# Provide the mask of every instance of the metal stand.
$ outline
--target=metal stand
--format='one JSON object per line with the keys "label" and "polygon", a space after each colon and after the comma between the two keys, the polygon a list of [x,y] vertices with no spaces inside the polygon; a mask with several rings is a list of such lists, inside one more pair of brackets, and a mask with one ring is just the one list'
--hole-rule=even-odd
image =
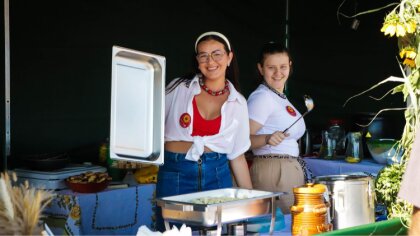
{"label": "metal stand", "polygon": [[10,127],[10,33],[9,10],[9,0],[4,0],[4,19],[5,51],[5,102],[5,112],[4,129],[3,133],[4,137],[4,146],[2,162],[1,166],[5,170],[7,170],[7,159],[10,154],[10,148],[11,150],[10,143],[11,136]]}
{"label": "metal stand", "polygon": [[271,213],[272,213],[270,225],[269,234],[272,235],[273,235],[275,225],[276,215],[275,198],[276,197],[272,197],[271,200]]}
{"label": "metal stand", "polygon": [[164,220],[165,229],[166,231],[170,230],[169,220],[168,222],[168,220]]}
{"label": "metal stand", "polygon": [[222,207],[220,206],[218,206],[216,211],[217,217],[217,222],[218,220],[217,227],[217,236],[220,236],[222,231]]}
{"label": "metal stand", "polygon": [[[222,218],[222,207],[224,206],[217,206],[215,213],[215,219],[217,222],[217,227],[215,231],[215,226],[205,228],[201,228],[199,231],[201,236],[202,235],[207,235],[205,236],[212,235],[221,236],[222,234],[223,229]],[[272,196],[274,197],[271,197],[271,218],[269,231],[269,235],[273,235],[275,227],[276,215],[276,203],[275,205],[276,196]],[[226,224],[227,228],[228,234],[234,232],[242,232],[245,236],[247,232],[246,228],[248,227],[244,224],[241,225],[240,222],[244,223],[244,221],[238,221],[233,225],[229,225],[229,223]],[[165,230],[170,230],[170,224],[168,219],[164,219]]]}

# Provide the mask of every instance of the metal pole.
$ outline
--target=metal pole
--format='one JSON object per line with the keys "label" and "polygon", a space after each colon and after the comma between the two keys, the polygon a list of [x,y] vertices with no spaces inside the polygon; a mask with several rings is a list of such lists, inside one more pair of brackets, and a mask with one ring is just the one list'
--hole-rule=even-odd
{"label": "metal pole", "polygon": [[288,48],[289,48],[289,0],[286,0],[286,5],[285,10],[286,8],[285,21],[285,47]]}
{"label": "metal pole", "polygon": [[7,158],[10,154],[10,137],[11,139],[10,132],[10,35],[9,12],[9,0],[4,0],[4,17],[5,51],[5,124],[5,132],[4,130],[5,138],[4,147],[3,164],[3,168],[7,171]]}
{"label": "metal pole", "polygon": [[[286,4],[285,9],[286,9],[285,20],[285,45],[284,43],[285,48],[289,49],[289,0],[286,0]],[[284,93],[287,95],[289,95],[288,85],[287,81],[286,81],[284,89]]]}

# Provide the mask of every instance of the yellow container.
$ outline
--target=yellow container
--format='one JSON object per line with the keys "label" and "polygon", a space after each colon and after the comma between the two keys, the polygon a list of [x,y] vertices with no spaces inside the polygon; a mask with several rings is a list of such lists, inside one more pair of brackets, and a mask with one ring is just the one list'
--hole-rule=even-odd
{"label": "yellow container", "polygon": [[323,196],[327,189],[326,185],[320,184],[308,183],[300,187],[293,188],[293,191],[295,199],[294,204],[291,208],[292,218],[292,235],[301,235],[301,236],[317,234],[328,231],[332,230],[332,224],[328,222],[328,218],[329,204],[325,202]]}

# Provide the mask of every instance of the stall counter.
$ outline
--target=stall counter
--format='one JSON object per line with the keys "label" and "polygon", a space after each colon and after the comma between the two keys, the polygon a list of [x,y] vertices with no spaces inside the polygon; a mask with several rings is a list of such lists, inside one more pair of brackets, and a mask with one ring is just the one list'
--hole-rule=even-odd
{"label": "stall counter", "polygon": [[154,228],[154,209],[155,205],[153,201],[155,189],[155,184],[146,184],[120,189],[105,190],[101,192],[85,194],[81,193],[76,193],[70,190],[57,191],[57,195],[44,211],[43,213],[46,217],[45,221],[55,235],[121,235],[125,234],[134,235],[137,233],[139,227],[144,225],[150,228]]}

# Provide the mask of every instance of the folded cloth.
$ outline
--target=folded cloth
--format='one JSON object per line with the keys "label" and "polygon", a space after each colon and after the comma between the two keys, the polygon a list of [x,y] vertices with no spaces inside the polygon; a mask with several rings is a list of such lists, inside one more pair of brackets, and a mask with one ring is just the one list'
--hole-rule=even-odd
{"label": "folded cloth", "polygon": [[[193,144],[187,153],[185,159],[193,161],[197,161],[204,152],[204,148],[205,146],[211,149],[212,151],[222,153],[229,153],[232,151],[233,145],[230,145],[236,133],[235,132],[238,126],[238,121],[233,120],[232,124],[228,127],[219,133],[215,135],[207,136],[193,136]],[[225,140],[225,142],[221,142],[216,140],[221,140],[219,139]]]}

